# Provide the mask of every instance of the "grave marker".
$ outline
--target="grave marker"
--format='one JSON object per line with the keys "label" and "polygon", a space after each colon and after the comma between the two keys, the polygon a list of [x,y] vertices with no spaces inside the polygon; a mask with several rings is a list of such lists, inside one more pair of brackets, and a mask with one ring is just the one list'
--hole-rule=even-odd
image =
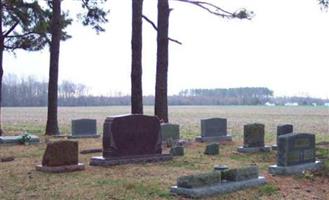
{"label": "grave marker", "polygon": [[68,172],[82,170],[84,170],[84,164],[78,162],[78,142],[76,141],[56,141],[47,144],[46,150],[43,156],[42,163],[42,165],[37,165],[36,168],[37,171],[49,172],[53,173]]}
{"label": "grave marker", "polygon": [[301,133],[297,134],[291,133],[289,134],[279,136],[278,144],[277,161],[277,165],[273,165],[269,167],[269,172],[272,174],[280,174],[284,175],[301,173],[305,170],[318,170],[321,166],[321,162],[316,161],[315,154],[315,134]]}
{"label": "grave marker", "polygon": [[101,135],[97,135],[97,121],[94,119],[77,119],[71,121],[71,129],[72,135],[68,137],[71,138],[95,138],[100,136]]}
{"label": "grave marker", "polygon": [[141,162],[153,162],[173,159],[170,154],[162,154],[160,128],[160,122],[158,118],[154,116],[149,116],[138,114],[134,114],[130,115],[116,116],[107,118],[104,123],[103,134],[103,157],[92,157],[90,164],[93,165],[107,166],[121,164]]}
{"label": "grave marker", "polygon": [[285,124],[277,126],[277,130],[276,143],[275,145],[272,145],[272,150],[277,150],[277,147],[279,136],[291,133],[293,132],[293,125],[289,124]]}
{"label": "grave marker", "polygon": [[207,119],[202,119],[201,122],[201,136],[198,136],[196,139],[197,142],[210,142],[217,141],[215,142],[224,141],[232,141],[232,137],[227,133],[227,119],[221,118],[211,118]]}
{"label": "grave marker", "polygon": [[264,138],[265,134],[265,126],[264,124],[254,123],[255,124],[250,124],[244,125],[244,142],[243,146],[238,148],[238,152],[245,153],[264,152],[269,152],[271,147],[265,146]]}

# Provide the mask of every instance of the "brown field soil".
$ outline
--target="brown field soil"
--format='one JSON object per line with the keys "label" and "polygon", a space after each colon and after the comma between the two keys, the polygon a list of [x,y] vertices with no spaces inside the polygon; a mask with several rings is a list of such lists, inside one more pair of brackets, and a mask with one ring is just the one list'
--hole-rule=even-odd
{"label": "brown field soil", "polygon": [[[3,108],[2,113],[2,123],[7,135],[14,135],[25,131],[41,136],[42,143],[37,145],[0,146],[0,157],[15,156],[15,161],[0,163],[0,199],[183,199],[185,198],[170,195],[168,187],[175,185],[177,177],[211,170],[215,164],[225,164],[231,167],[239,167],[250,164],[257,164],[261,172],[268,180],[268,184],[257,188],[253,188],[208,199],[306,199],[329,199],[329,176],[308,174],[301,176],[272,176],[267,173],[267,167],[276,162],[275,152],[266,153],[242,154],[236,152],[236,147],[242,144],[242,132],[244,124],[257,122],[265,124],[266,132],[266,142],[269,146],[274,143],[275,139],[276,126],[281,123],[292,123],[296,132],[308,132],[316,134],[317,142],[321,144],[321,148],[328,148],[327,142],[329,141],[329,107],[268,107],[246,106],[173,106],[169,108],[171,122],[181,124],[181,138],[191,139],[200,134],[200,118],[221,117],[228,119],[228,130],[233,136],[234,142],[221,144],[219,156],[207,156],[203,154],[205,144],[193,143],[186,148],[184,157],[177,157],[168,162],[141,164],[131,164],[106,168],[89,166],[89,160],[91,156],[101,155],[99,153],[79,155],[80,162],[86,163],[86,171],[60,174],[48,174],[35,171],[35,165],[40,164],[46,146],[45,140],[59,140],[43,136],[46,120],[46,108]],[[62,134],[70,134],[70,123],[72,119],[83,118],[96,118],[98,123],[98,132],[102,133],[102,124],[106,116],[128,113],[130,108],[117,106],[113,107],[69,107],[59,108],[59,123]],[[102,147],[102,139],[79,139],[79,150]],[[148,106],[144,109],[146,114],[153,114],[153,107]],[[164,152],[170,151],[164,147]]]}

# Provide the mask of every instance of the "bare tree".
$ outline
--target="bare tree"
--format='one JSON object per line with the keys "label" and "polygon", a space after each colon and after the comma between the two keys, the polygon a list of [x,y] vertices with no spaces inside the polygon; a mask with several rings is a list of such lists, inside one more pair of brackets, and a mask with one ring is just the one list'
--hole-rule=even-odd
{"label": "bare tree", "polygon": [[[167,122],[169,121],[168,116],[168,98],[167,94],[168,70],[168,41],[170,38],[168,37],[169,21],[169,17],[170,11],[169,7],[168,0],[158,0],[158,26],[157,28],[153,25],[157,31],[157,67],[156,71],[155,104],[155,113],[162,121]],[[233,13],[225,10],[214,4],[202,1],[184,0],[174,0],[181,2],[190,4],[198,7],[205,10],[210,13],[217,16],[228,18],[236,18],[243,19],[252,17],[252,13],[244,9],[239,10]]]}
{"label": "bare tree", "polygon": [[142,81],[142,16],[143,4],[143,0],[132,0],[132,32],[131,47],[132,51],[131,80],[131,113],[136,114],[143,114],[143,104]]}

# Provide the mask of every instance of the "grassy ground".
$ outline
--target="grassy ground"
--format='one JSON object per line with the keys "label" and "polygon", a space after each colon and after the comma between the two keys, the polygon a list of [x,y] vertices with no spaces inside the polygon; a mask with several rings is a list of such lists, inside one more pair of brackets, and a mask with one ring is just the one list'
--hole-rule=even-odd
{"label": "grassy ground", "polygon": [[[170,118],[172,123],[177,123],[181,125],[181,137],[191,139],[200,134],[200,118],[221,117],[228,119],[228,131],[233,134],[234,142],[220,146],[220,156],[207,156],[203,155],[205,144],[192,143],[185,150],[185,156],[176,158],[172,161],[160,163],[115,166],[110,168],[92,167],[88,165],[90,157],[99,154],[80,155],[80,161],[86,164],[86,171],[61,174],[47,174],[34,171],[35,165],[40,163],[46,146],[43,142],[47,139],[43,136],[46,120],[46,108],[3,108],[3,126],[7,135],[14,135],[26,131],[42,136],[42,143],[37,145],[23,146],[0,146],[0,156],[16,156],[15,162],[0,163],[0,199],[149,199],[184,199],[169,195],[169,187],[175,183],[178,176],[212,170],[214,164],[225,164],[231,167],[239,167],[244,165],[256,163],[260,168],[262,174],[270,181],[266,186],[250,189],[209,199],[329,199],[329,178],[323,174],[319,175],[308,174],[304,176],[286,177],[272,176],[267,173],[268,165],[275,163],[275,152],[267,153],[260,153],[244,155],[236,152],[236,147],[242,144],[243,124],[257,122],[265,124],[266,132],[266,144],[274,144],[276,127],[279,123],[293,123],[295,131],[315,133],[317,137],[317,142],[329,141],[329,109],[324,107],[266,107],[244,106],[172,106],[170,110]],[[128,113],[130,107],[69,107],[59,109],[59,121],[61,132],[65,134],[69,133],[71,119],[82,118],[96,118],[98,123],[98,131],[102,133],[102,124],[106,116]],[[102,144],[101,139],[86,139],[78,141],[80,150],[91,148],[101,148]],[[148,114],[153,114],[153,107],[146,107],[144,111]],[[326,157],[328,145],[324,145],[321,151]],[[164,148],[164,152],[168,152],[168,149]]]}

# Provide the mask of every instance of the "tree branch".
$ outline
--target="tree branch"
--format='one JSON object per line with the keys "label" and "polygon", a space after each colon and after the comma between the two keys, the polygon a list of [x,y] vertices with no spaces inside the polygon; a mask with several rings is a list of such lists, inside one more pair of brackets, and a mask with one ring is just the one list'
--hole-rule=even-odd
{"label": "tree branch", "polygon": [[7,31],[6,32],[3,36],[5,38],[14,30],[19,23],[19,21],[16,21],[14,25]]}
{"label": "tree branch", "polygon": [[176,1],[185,3],[189,3],[191,4],[199,7],[203,9],[212,14],[225,18],[232,18],[247,19],[251,19],[253,15],[253,12],[249,12],[245,9],[241,9],[233,13],[225,10],[214,4],[207,2],[203,1],[185,0],[173,0]]}
{"label": "tree branch", "polygon": [[[144,15],[142,15],[142,18],[148,22],[157,32],[158,30],[158,29],[154,22]],[[171,38],[169,37],[168,36],[168,40],[172,42],[176,43],[180,45],[182,45],[182,42],[179,41]]]}

